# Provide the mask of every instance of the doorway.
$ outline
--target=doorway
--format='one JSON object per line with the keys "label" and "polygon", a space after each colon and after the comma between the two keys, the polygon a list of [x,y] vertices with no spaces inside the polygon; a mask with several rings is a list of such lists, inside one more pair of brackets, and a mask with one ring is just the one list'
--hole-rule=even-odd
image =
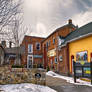
{"label": "doorway", "polygon": [[28,55],[27,60],[27,68],[33,68],[33,55]]}
{"label": "doorway", "polygon": [[71,58],[71,73],[73,74],[74,73],[73,68],[73,67],[74,55],[72,55]]}

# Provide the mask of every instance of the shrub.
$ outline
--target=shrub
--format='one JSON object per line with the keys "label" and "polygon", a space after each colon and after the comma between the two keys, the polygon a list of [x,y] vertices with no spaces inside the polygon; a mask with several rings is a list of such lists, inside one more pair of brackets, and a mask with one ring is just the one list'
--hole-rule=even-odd
{"label": "shrub", "polygon": [[12,68],[24,68],[24,66],[22,65],[12,65]]}
{"label": "shrub", "polygon": [[47,68],[47,72],[51,70],[50,69],[48,65]]}

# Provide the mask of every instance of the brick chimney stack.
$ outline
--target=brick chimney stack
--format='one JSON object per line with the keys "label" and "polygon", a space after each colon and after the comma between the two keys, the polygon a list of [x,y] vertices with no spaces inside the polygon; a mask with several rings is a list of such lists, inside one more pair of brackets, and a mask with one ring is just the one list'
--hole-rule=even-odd
{"label": "brick chimney stack", "polygon": [[72,19],[69,19],[68,22],[68,24],[72,24]]}

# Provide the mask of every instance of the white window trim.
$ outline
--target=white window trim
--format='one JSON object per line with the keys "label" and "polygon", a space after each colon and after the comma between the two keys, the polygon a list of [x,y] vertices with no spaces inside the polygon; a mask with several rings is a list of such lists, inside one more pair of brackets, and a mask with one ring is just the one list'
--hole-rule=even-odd
{"label": "white window trim", "polygon": [[32,69],[33,67],[33,55],[28,55],[27,58],[27,68],[29,68],[29,64],[28,66],[29,62],[28,64],[29,58],[30,57],[32,57]]}
{"label": "white window trim", "polygon": [[[28,53],[34,53],[33,52],[33,44],[28,44]],[[32,47],[31,46],[32,51],[30,52],[29,49],[29,45],[31,45]]]}

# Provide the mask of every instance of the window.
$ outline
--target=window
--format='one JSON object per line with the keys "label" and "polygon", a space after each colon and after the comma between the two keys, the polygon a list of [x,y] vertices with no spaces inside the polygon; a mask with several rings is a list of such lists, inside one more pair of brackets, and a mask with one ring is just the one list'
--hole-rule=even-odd
{"label": "window", "polygon": [[48,46],[50,46],[50,41],[49,39]]}
{"label": "window", "polygon": [[32,44],[28,44],[28,53],[32,53],[33,51],[33,45]]}
{"label": "window", "polygon": [[48,51],[48,41],[46,44],[46,48]]}
{"label": "window", "polygon": [[59,59],[62,63],[63,59],[62,54],[61,56],[60,54]]}
{"label": "window", "polygon": [[53,40],[53,44],[55,44],[55,37]]}
{"label": "window", "polygon": [[36,49],[39,50],[40,50],[40,43],[36,43]]}
{"label": "window", "polygon": [[55,57],[55,63],[57,63],[57,57]]}

